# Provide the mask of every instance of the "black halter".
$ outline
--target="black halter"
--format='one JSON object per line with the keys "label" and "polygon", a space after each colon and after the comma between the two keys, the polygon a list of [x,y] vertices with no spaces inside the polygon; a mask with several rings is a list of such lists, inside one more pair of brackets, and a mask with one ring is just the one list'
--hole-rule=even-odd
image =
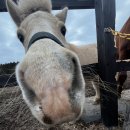
{"label": "black halter", "polygon": [[58,44],[62,46],[63,47],[64,47],[60,40],[52,34],[48,32],[39,32],[35,34],[34,34],[31,39],[28,46],[28,50],[30,47],[30,46],[38,40],[46,38],[50,39],[54,41]]}

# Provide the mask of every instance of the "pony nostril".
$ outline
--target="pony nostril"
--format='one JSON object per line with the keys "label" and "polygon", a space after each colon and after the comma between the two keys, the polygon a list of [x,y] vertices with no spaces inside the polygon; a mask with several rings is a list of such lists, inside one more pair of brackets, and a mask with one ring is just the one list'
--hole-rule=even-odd
{"label": "pony nostril", "polygon": [[72,62],[73,62],[75,66],[76,63],[76,59],[74,58],[72,58]]}
{"label": "pony nostril", "polygon": [[48,116],[44,116],[43,118],[43,122],[47,124],[52,124],[53,122]]}
{"label": "pony nostril", "polygon": [[42,106],[39,106],[39,109],[42,110]]}

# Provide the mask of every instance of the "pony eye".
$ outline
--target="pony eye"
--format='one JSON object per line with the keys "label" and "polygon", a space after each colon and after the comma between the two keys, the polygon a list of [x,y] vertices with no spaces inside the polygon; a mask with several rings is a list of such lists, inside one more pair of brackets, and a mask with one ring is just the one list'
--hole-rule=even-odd
{"label": "pony eye", "polygon": [[61,29],[61,32],[64,37],[66,33],[66,29],[64,25]]}
{"label": "pony eye", "polygon": [[24,41],[24,36],[20,33],[18,33],[17,36],[19,40],[23,43]]}

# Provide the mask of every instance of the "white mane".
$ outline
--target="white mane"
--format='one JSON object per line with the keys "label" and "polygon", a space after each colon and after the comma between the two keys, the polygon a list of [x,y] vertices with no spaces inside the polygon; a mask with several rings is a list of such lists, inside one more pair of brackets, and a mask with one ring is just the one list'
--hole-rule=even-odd
{"label": "white mane", "polygon": [[30,0],[32,1],[28,0],[19,0],[17,3],[20,10],[20,11],[22,18],[24,18],[30,14],[35,12],[38,11],[44,11],[50,13],[52,9],[52,4],[50,0]]}

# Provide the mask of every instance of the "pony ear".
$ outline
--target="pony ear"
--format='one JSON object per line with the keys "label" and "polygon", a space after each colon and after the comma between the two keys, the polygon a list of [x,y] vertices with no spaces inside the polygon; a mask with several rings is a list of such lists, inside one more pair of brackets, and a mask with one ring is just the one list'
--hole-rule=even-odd
{"label": "pony ear", "polygon": [[60,20],[65,23],[67,15],[68,9],[68,7],[65,7],[62,11],[57,14],[56,13],[56,17]]}
{"label": "pony ear", "polygon": [[20,16],[20,10],[17,5],[12,1],[14,0],[6,0],[6,5],[7,9],[15,23],[16,23],[17,26],[20,26],[21,21]]}

